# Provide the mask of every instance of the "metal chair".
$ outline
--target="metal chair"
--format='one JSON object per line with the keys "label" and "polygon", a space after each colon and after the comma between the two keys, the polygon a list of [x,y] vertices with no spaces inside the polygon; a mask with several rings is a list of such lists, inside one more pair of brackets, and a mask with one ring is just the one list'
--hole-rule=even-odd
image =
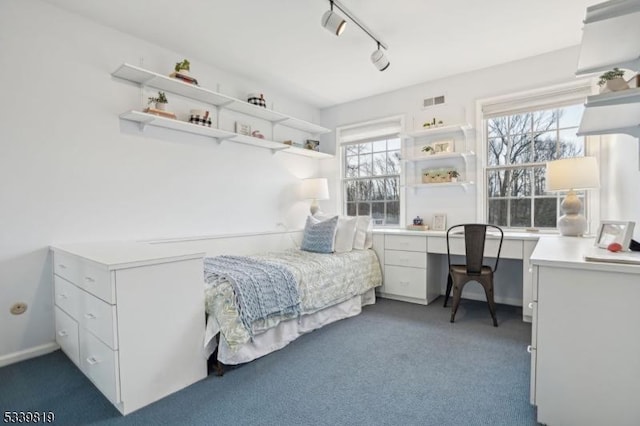
{"label": "metal chair", "polygon": [[[504,234],[501,228],[493,225],[481,224],[461,224],[449,228],[446,235],[447,247],[447,256],[449,268],[444,304],[445,308],[453,287],[453,303],[450,322],[454,322],[456,313],[459,306],[463,288],[466,283],[473,281],[480,283],[484,288],[494,327],[498,327],[495,310],[493,278],[498,265]],[[464,235],[466,264],[451,264],[450,246],[449,237],[452,230],[464,227]],[[493,268],[484,265],[484,250],[487,232],[487,228],[494,228],[499,231],[500,240]]]}

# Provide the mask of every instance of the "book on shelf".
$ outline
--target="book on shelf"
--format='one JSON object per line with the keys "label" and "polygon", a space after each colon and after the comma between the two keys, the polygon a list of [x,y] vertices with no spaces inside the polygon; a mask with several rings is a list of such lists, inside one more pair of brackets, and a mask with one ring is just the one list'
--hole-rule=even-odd
{"label": "book on shelf", "polygon": [[175,113],[163,110],[160,110],[155,108],[147,107],[149,108],[145,108],[143,112],[160,116],[168,118],[176,119],[176,117]]}
{"label": "book on shelf", "polygon": [[406,228],[407,230],[420,231],[425,231],[429,230],[429,226],[427,225],[417,225],[409,224],[411,225],[407,225]]}
{"label": "book on shelf", "polygon": [[172,72],[169,76],[176,79],[186,82],[191,84],[198,85],[198,83],[196,79],[191,76],[179,73],[180,72]]}

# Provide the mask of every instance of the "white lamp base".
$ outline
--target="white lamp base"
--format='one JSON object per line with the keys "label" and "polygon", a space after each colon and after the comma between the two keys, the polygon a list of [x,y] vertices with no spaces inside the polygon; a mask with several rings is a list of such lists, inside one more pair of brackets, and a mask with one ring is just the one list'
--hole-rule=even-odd
{"label": "white lamp base", "polygon": [[583,236],[587,228],[587,222],[585,217],[580,212],[582,208],[582,203],[573,190],[570,190],[561,204],[561,209],[565,214],[558,219],[558,227],[561,235],[566,236]]}
{"label": "white lamp base", "polygon": [[313,199],[310,206],[310,212],[313,217],[319,210],[320,209],[319,206],[317,199]]}

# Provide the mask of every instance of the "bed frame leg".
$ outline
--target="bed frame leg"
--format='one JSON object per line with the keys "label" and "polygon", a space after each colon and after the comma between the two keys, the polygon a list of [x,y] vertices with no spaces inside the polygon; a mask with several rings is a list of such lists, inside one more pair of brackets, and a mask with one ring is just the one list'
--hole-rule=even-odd
{"label": "bed frame leg", "polygon": [[[208,371],[209,373],[213,372],[216,376],[220,377],[224,375],[224,365],[217,358],[218,352],[218,348],[217,346],[213,353],[210,357],[208,361]],[[219,334],[216,335],[216,340],[219,346]]]}

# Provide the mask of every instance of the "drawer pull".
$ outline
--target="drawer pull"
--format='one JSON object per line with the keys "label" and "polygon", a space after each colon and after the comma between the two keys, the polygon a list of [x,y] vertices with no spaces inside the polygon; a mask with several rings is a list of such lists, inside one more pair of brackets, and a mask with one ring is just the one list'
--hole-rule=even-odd
{"label": "drawer pull", "polygon": [[95,283],[95,279],[91,277],[87,276],[85,276],[84,279],[86,282],[91,283]]}
{"label": "drawer pull", "polygon": [[61,337],[67,337],[68,335],[68,333],[64,330],[59,330],[57,334]]}
{"label": "drawer pull", "polygon": [[533,302],[530,302],[528,305],[529,310],[530,309],[533,309]]}
{"label": "drawer pull", "polygon": [[84,314],[85,318],[93,320],[97,318],[94,314],[90,313]]}
{"label": "drawer pull", "polygon": [[65,294],[62,293],[58,295],[59,298],[64,299],[68,299],[68,296]]}
{"label": "drawer pull", "polygon": [[86,360],[90,365],[94,365],[101,362],[99,359],[94,356],[89,356],[91,357],[87,357]]}
{"label": "drawer pull", "polygon": [[533,346],[529,345],[527,347],[527,352],[530,353],[532,352],[532,347]]}
{"label": "drawer pull", "polygon": [[62,264],[58,264],[58,267],[61,269],[67,269],[66,265]]}
{"label": "drawer pull", "polygon": [[534,272],[533,271],[532,267],[529,267],[528,272],[530,273]]}

